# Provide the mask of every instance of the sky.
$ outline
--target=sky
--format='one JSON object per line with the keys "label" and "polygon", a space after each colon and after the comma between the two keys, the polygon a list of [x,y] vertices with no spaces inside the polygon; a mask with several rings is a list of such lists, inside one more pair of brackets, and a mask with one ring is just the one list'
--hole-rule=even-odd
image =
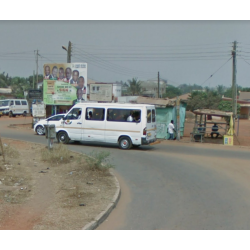
{"label": "sky", "polygon": [[237,58],[236,62],[237,70],[237,84],[246,87],[250,87],[249,77],[250,73],[250,21],[202,21],[196,20],[192,21],[174,20],[143,21],[138,20],[132,21],[99,20],[51,21],[15,21],[1,20],[0,25],[1,42],[0,51],[0,72],[7,72],[11,77],[18,76],[26,77],[33,74],[33,70],[36,70],[35,52],[38,48],[38,73],[43,74],[43,63],[61,63],[67,61],[67,53],[61,46],[68,46],[68,42],[72,41],[72,62],[86,62],[88,66],[88,78],[102,82],[126,81],[136,76],[139,80],[157,79],[158,71],[161,78],[167,80],[169,84],[176,86],[183,83],[214,87],[218,85],[231,86],[232,82],[232,64],[231,53],[233,42],[237,40]]}

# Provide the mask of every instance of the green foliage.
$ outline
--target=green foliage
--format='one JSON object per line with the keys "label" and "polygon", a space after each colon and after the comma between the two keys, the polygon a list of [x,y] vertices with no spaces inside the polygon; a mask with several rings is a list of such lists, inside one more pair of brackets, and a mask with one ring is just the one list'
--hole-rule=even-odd
{"label": "green foliage", "polygon": [[242,90],[240,91],[245,92],[250,92],[250,88],[242,88]]}
{"label": "green foliage", "polygon": [[110,152],[105,152],[103,151],[99,152],[93,151],[91,154],[86,156],[86,161],[88,165],[88,166],[91,170],[95,170],[106,171],[107,169],[114,168],[114,165],[110,163],[109,156],[110,156]]}
{"label": "green foliage", "polygon": [[188,99],[187,106],[187,110],[191,110],[192,111],[198,109],[217,109],[219,104],[221,100],[221,98],[216,91],[212,91],[204,92],[194,91],[193,93],[192,91],[190,98]]}
{"label": "green foliage", "polygon": [[138,79],[137,81],[137,78],[132,78],[132,80],[128,80],[130,86],[129,87],[127,92],[131,95],[133,96],[138,95],[140,95],[142,92],[141,83]]}
{"label": "green foliage", "polygon": [[171,86],[173,85],[168,85],[166,91],[167,92],[163,94],[163,98],[173,98],[182,94],[182,91],[177,87]]}
{"label": "green foliage", "polygon": [[[226,101],[222,101],[224,100],[220,101],[219,106],[218,104],[218,109],[222,111],[228,112],[232,112],[232,102]],[[240,106],[237,102],[237,114],[241,113],[240,112]]]}

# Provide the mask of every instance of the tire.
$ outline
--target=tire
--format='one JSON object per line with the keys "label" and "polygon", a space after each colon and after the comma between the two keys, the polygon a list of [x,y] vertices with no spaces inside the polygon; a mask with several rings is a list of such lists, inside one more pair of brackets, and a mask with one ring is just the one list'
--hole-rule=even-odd
{"label": "tire", "polygon": [[60,132],[59,131],[57,138],[59,143],[67,144],[69,142],[69,138],[67,133],[64,131]]}
{"label": "tire", "polygon": [[27,116],[27,112],[25,111],[24,110],[23,116],[26,117]]}
{"label": "tire", "polygon": [[39,125],[36,127],[36,133],[39,135],[44,135],[45,134],[45,130],[43,126]]}
{"label": "tire", "polygon": [[9,115],[10,118],[13,117],[13,114],[10,110]]}
{"label": "tire", "polygon": [[121,137],[119,140],[119,148],[122,149],[126,150],[131,148],[132,146],[132,145],[131,141],[129,137]]}

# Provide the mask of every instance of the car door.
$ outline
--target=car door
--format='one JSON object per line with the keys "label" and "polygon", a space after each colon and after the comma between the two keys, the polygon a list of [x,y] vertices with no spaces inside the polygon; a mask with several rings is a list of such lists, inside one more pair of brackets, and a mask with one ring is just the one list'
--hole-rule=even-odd
{"label": "car door", "polygon": [[63,126],[67,132],[70,139],[72,140],[81,141],[82,139],[82,126],[83,128],[82,119],[82,108],[77,107],[72,109],[71,110],[66,116],[64,119],[63,124]]}

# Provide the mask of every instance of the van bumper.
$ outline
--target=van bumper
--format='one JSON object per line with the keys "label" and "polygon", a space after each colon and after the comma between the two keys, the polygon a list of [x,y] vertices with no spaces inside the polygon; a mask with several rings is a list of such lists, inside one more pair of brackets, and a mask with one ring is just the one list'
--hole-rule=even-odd
{"label": "van bumper", "polygon": [[141,138],[141,145],[150,145],[148,144],[152,143],[156,141],[156,138],[148,140],[145,138]]}

